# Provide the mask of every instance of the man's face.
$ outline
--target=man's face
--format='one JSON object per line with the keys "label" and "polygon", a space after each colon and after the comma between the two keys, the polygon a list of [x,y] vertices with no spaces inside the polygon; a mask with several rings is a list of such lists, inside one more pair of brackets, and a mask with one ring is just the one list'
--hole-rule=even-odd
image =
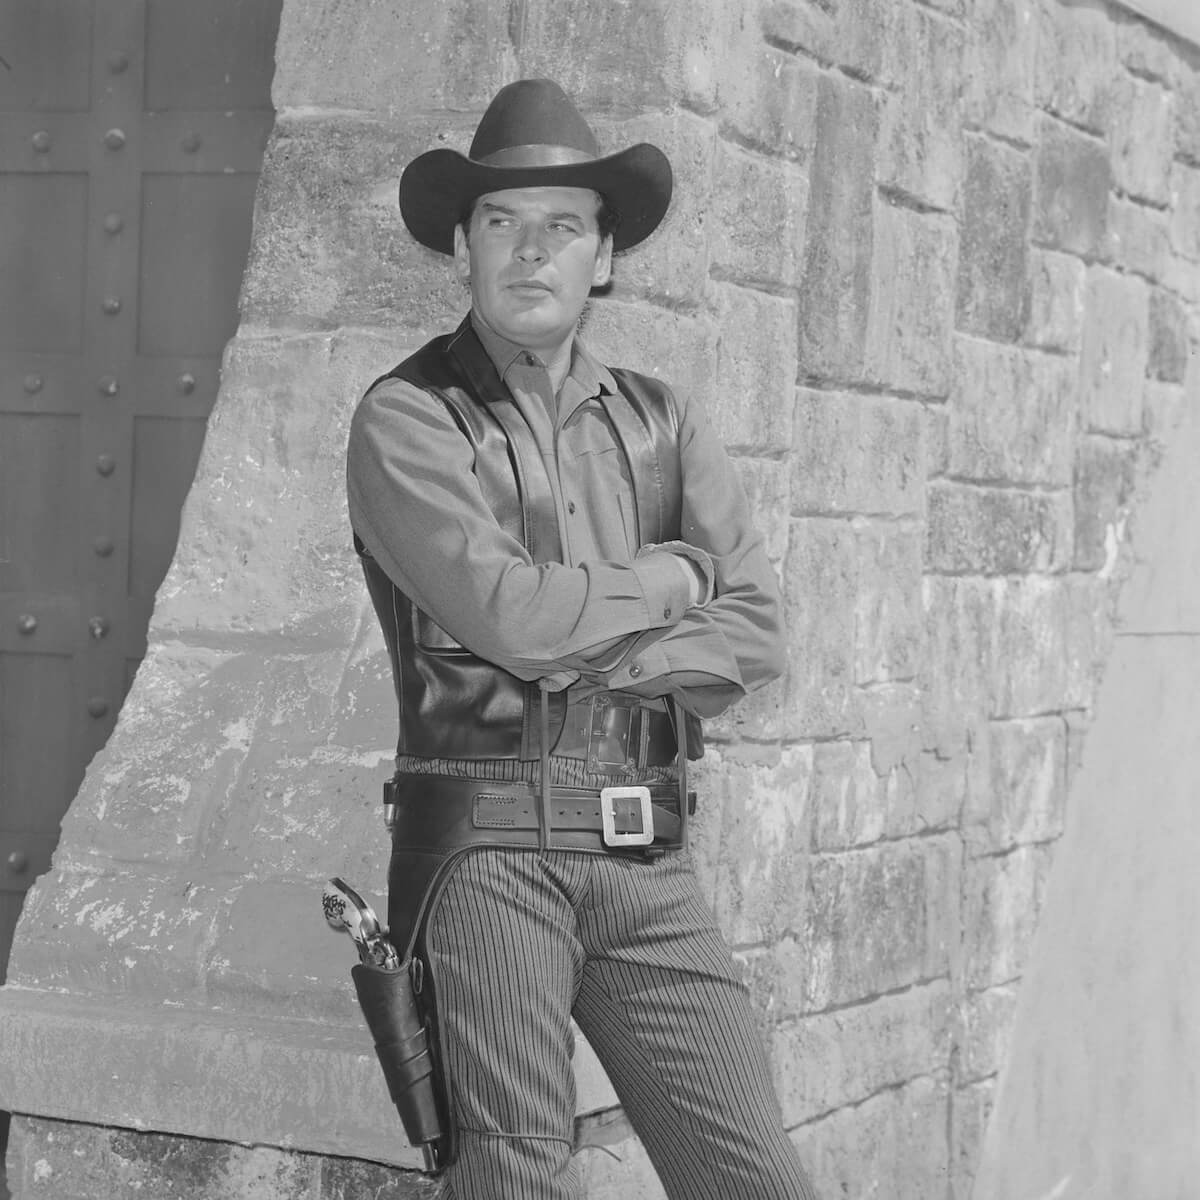
{"label": "man's face", "polygon": [[474,312],[492,331],[516,344],[544,355],[561,347],[573,334],[591,289],[607,283],[611,273],[611,237],[600,238],[597,222],[598,196],[593,190],[579,188],[539,187],[503,190],[482,195],[476,203],[467,239],[461,226],[455,229],[455,258],[458,275],[469,282]]}

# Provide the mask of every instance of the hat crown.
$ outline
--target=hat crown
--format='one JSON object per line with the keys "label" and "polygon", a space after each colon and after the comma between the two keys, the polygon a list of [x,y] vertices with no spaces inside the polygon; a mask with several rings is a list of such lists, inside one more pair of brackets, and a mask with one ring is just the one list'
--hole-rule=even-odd
{"label": "hat crown", "polygon": [[598,146],[592,130],[566,93],[552,79],[519,80],[502,88],[488,107],[479,123],[468,156],[478,162],[487,162],[496,155],[517,147],[543,146],[573,149],[583,158],[598,158]]}

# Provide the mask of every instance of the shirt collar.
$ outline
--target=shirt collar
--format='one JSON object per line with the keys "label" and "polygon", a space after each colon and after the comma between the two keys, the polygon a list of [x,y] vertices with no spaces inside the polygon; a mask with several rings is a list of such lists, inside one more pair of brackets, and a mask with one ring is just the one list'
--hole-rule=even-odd
{"label": "shirt collar", "polygon": [[[602,393],[613,394],[617,391],[615,381],[607,367],[597,361],[577,335],[573,342],[570,368],[562,386],[564,390],[572,383],[582,397],[589,398]],[[500,336],[477,319],[472,311],[470,315],[471,327],[500,375],[507,383],[507,373],[515,365],[534,365],[527,361],[531,355],[536,364],[543,365],[538,355]]]}

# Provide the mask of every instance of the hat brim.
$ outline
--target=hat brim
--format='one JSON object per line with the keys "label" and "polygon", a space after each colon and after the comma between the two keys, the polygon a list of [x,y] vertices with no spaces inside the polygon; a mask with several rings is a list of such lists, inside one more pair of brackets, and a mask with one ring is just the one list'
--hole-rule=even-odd
{"label": "hat brim", "polygon": [[644,240],[661,222],[670,204],[673,182],[671,166],[663,151],[648,143],[640,143],[618,153],[584,162],[548,166],[504,167],[482,164],[448,148],[433,149],[413,160],[405,170],[399,184],[399,205],[405,223],[417,241],[442,254],[454,253],[454,231],[469,203],[485,193],[517,188],[538,187],[582,187],[601,193],[621,218],[613,237],[613,250],[624,250]]}

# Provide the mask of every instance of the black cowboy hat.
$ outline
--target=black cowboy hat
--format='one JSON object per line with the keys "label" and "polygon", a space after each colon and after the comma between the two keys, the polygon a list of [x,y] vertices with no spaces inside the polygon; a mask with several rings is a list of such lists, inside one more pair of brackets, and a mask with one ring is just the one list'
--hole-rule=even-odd
{"label": "black cowboy hat", "polygon": [[645,142],[600,158],[595,135],[568,96],[550,79],[514,81],[499,91],[479,122],[468,156],[444,147],[424,153],[410,163],[400,179],[399,202],[405,224],[420,243],[444,254],[454,253],[453,231],[474,199],[485,193],[513,188],[546,186],[590,188],[602,194],[620,219],[612,238],[614,251],[638,244],[656,228],[667,211],[672,191],[672,170],[664,153]]}

